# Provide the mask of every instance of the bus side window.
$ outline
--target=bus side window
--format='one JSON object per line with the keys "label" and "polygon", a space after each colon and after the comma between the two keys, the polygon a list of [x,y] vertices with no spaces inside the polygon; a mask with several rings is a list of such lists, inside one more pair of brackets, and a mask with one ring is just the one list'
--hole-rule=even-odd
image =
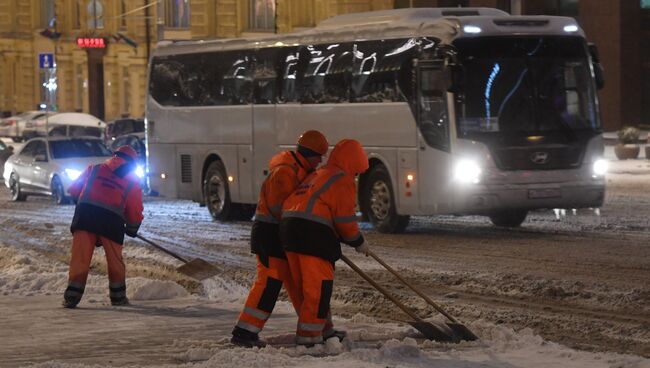
{"label": "bus side window", "polygon": [[302,82],[305,68],[309,60],[309,55],[305,49],[291,48],[289,52],[285,54],[281,59],[280,71],[282,69],[282,86],[280,96],[278,96],[278,103],[284,103],[299,102],[299,99],[302,93]]}
{"label": "bus side window", "polygon": [[179,106],[183,105],[186,99],[186,95],[185,82],[186,78],[185,71],[185,65],[175,56],[171,57],[159,58],[158,60],[154,59],[151,74],[149,87],[151,96],[159,103],[166,106]]}
{"label": "bus side window", "polygon": [[310,56],[303,82],[304,87],[300,101],[303,103],[332,103],[346,101],[348,100],[348,88],[345,78],[345,72],[350,69],[346,64],[351,64],[351,44],[337,44],[311,45],[307,47]]}
{"label": "bus side window", "polygon": [[230,52],[230,63],[225,63],[222,65],[229,65],[228,69],[223,77],[222,86],[223,95],[226,99],[228,105],[237,105],[248,104],[252,102],[253,76],[252,64],[251,60],[252,52],[247,52]]}
{"label": "bus side window", "polygon": [[421,133],[427,144],[434,148],[449,151],[449,126],[446,102],[446,92],[447,91],[445,70],[422,65],[420,65],[418,79],[419,80],[418,103],[417,109],[418,113],[418,123]]}
{"label": "bus side window", "polygon": [[400,89],[401,68],[408,66],[417,48],[417,43],[415,39],[401,39],[399,40],[377,40],[357,42],[354,47],[354,60],[352,78],[352,96],[353,102],[393,102],[406,101],[406,92]]}
{"label": "bus side window", "polygon": [[278,57],[280,53],[280,48],[267,48],[255,52],[255,65],[253,77],[254,78],[253,95],[253,102],[256,104],[271,104],[275,103],[276,99],[278,83]]}

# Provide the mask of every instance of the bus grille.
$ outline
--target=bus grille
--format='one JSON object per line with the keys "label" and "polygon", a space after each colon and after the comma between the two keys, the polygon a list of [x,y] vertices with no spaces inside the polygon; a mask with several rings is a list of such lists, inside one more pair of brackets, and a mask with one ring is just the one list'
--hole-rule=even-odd
{"label": "bus grille", "polygon": [[180,155],[181,163],[181,182],[184,183],[191,183],[192,181],[192,164],[191,155],[183,154]]}
{"label": "bus grille", "polygon": [[583,151],[583,147],[576,147],[559,145],[559,146],[518,147],[510,147],[495,149],[493,150],[496,166],[504,170],[546,170],[569,169],[579,167],[582,161]]}

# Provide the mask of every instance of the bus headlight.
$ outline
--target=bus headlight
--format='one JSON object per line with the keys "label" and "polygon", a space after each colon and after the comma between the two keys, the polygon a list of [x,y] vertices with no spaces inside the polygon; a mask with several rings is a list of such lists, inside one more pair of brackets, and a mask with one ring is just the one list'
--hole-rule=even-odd
{"label": "bus headlight", "polygon": [[475,184],[480,182],[480,176],[482,171],[479,165],[475,161],[467,159],[465,159],[457,162],[454,168],[454,180],[457,182],[469,184],[471,183]]}
{"label": "bus headlight", "polygon": [[593,170],[594,175],[601,176],[605,175],[607,173],[608,169],[608,164],[607,160],[603,159],[597,159],[593,164],[592,168]]}

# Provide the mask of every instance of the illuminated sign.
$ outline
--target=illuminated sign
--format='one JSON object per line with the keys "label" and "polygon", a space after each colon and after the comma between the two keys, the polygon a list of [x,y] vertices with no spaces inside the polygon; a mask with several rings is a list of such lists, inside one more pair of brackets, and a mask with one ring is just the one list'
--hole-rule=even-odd
{"label": "illuminated sign", "polygon": [[104,38],[98,38],[85,37],[81,38],[77,38],[77,45],[81,48],[106,48],[106,42]]}

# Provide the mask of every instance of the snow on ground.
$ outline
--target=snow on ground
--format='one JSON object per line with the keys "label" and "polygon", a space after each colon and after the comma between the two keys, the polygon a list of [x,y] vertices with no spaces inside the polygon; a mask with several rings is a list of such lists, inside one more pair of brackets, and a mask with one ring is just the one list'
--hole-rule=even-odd
{"label": "snow on ground", "polygon": [[[336,325],[348,331],[350,337],[342,342],[330,340],[324,345],[311,348],[285,346],[293,339],[296,317],[289,303],[280,301],[262,337],[274,345],[261,349],[242,349],[227,344],[231,329],[247,295],[249,285],[229,272],[213,277],[194,287],[188,287],[188,281],[154,278],[143,271],[127,279],[127,293],[134,306],[122,308],[110,307],[107,295],[107,278],[97,270],[104,268],[102,247],[96,250],[84,299],[77,310],[68,310],[58,307],[67,281],[67,259],[61,248],[69,244],[70,235],[53,220],[55,228],[47,236],[51,248],[42,247],[42,238],[19,238],[12,234],[0,234],[0,324],[0,367],[29,366],[46,368],[129,367],[281,367],[433,367],[474,368],[483,367],[650,368],[650,359],[632,355],[575,350],[544,339],[529,328],[514,329],[492,319],[477,318],[466,325],[482,339],[476,343],[444,344],[422,340],[413,328],[405,324],[380,321],[362,312],[345,319],[335,317]],[[585,290],[578,281],[518,279],[508,274],[445,274],[443,270],[434,276],[454,285],[454,278],[463,277],[463,288],[487,290],[494,284],[492,294],[516,298],[534,294],[563,293],[587,300],[592,304],[615,303],[610,285],[592,285],[593,289]],[[148,225],[147,229],[155,233],[155,226],[165,227],[174,226],[174,217],[201,216],[195,227],[192,242],[200,244],[217,241],[226,247],[231,243],[245,243],[237,231],[226,228],[217,230],[201,215],[170,202],[168,206],[171,214],[167,220]],[[650,160],[614,161],[611,147],[607,147],[605,156],[611,160],[608,181],[620,186],[628,185],[637,189],[650,182]],[[132,241],[124,252],[129,261],[127,274],[132,275],[132,263],[153,264],[174,270],[181,262]],[[207,251],[201,255],[222,266],[250,267],[252,263],[244,248],[214,255]],[[398,262],[391,259],[390,263],[406,272],[410,268],[425,268],[412,259]],[[367,270],[377,269],[377,265],[367,259],[359,259],[357,263]],[[620,294],[621,303],[634,302],[634,294]],[[178,249],[194,249],[191,243],[178,241]],[[529,236],[524,231],[510,235],[523,238]],[[600,228],[603,222],[599,219],[589,227]],[[512,288],[504,287],[509,277],[513,277]],[[527,229],[536,229],[536,215],[532,215],[533,224]],[[25,217],[23,221],[33,221],[35,217]],[[597,297],[585,296],[580,293],[591,293]],[[639,311],[648,307],[639,305]]]}
{"label": "snow on ground", "polygon": [[[606,353],[591,353],[578,351],[545,341],[528,329],[517,331],[485,321],[476,321],[467,326],[483,338],[478,342],[469,342],[453,345],[420,340],[412,328],[392,323],[378,323],[371,317],[359,313],[348,320],[336,319],[337,325],[350,331],[350,337],[342,343],[333,338],[324,345],[312,348],[272,347],[257,349],[236,348],[226,345],[231,325],[214,332],[215,339],[178,343],[184,346],[184,350],[160,348],[159,355],[173,355],[176,363],[155,365],[169,367],[264,367],[287,366],[320,368],[335,365],[339,367],[430,367],[435,366],[461,368],[490,367],[564,367],[568,368],[595,367],[650,367],[650,360],[634,356]],[[48,301],[58,302],[65,287],[67,266],[30,250],[0,244],[0,290],[4,298],[55,294]],[[138,277],[128,279],[128,293],[136,305],[138,300],[178,300],[190,298],[194,304],[208,303],[237,313],[247,293],[247,287],[224,277],[216,277],[204,281],[204,292],[190,297],[183,287],[170,281],[153,280]],[[291,341],[295,321],[288,303],[280,302],[276,308],[275,315],[284,315],[281,334],[263,333],[268,341],[283,342]],[[84,307],[85,312],[106,303],[106,276],[91,275],[85,298],[92,305]],[[110,366],[104,360],[88,364],[79,364],[66,360],[37,363],[32,366],[59,368]],[[80,310],[70,311],[52,306],[40,310],[47,318],[56,321],[64,312],[71,321]],[[112,323],[125,324],[148,319],[145,315],[126,314]],[[173,341],[175,337],[170,335],[168,340]]]}

